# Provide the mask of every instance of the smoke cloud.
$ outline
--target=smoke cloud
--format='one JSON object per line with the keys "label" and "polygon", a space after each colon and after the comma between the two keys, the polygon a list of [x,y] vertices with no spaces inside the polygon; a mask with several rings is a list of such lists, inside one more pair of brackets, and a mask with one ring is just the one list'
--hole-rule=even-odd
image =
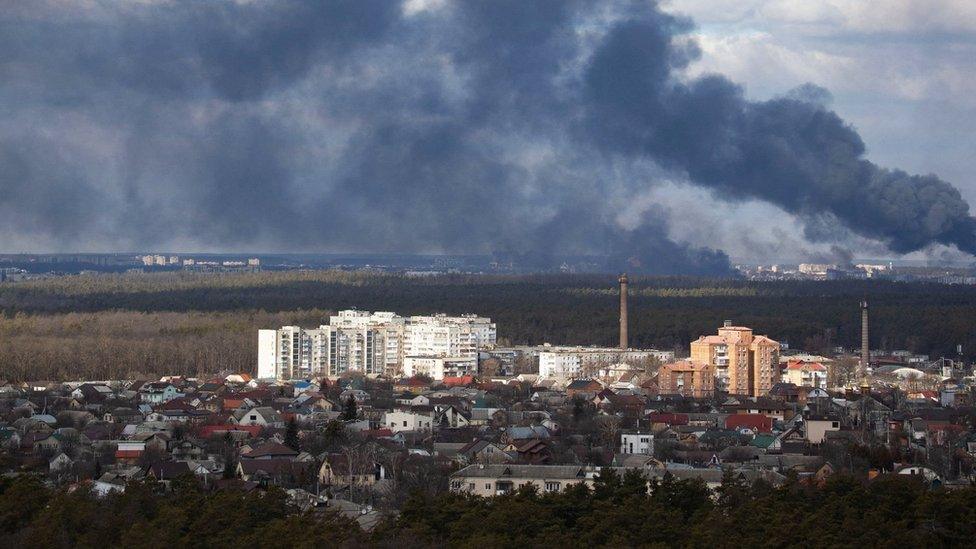
{"label": "smoke cloud", "polygon": [[606,269],[659,273],[728,274],[730,261],[723,252],[673,241],[661,209],[649,208],[634,226],[621,226],[618,212],[664,173],[703,187],[725,201],[765,200],[807,221],[811,238],[831,241],[826,219],[902,254],[940,243],[976,254],[976,224],[958,190],[933,175],[918,176],[879,167],[864,159],[865,146],[855,131],[828,108],[829,92],[808,85],[766,102],[748,102],[739,87],[718,74],[689,80],[682,73],[700,54],[688,35],[693,22],[664,13],[646,2],[526,1],[443,2],[411,9],[387,0],[298,1],[102,2],[66,6],[56,0],[15,2],[0,17],[0,235],[0,247],[30,243],[38,249],[206,249],[215,250],[500,253],[519,257],[547,269],[561,256],[595,254],[607,257]]}

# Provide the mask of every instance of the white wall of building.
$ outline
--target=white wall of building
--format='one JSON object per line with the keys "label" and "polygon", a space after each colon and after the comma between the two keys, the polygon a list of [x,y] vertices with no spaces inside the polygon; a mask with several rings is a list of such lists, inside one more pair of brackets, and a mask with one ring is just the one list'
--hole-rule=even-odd
{"label": "white wall of building", "polygon": [[257,377],[260,379],[274,379],[278,377],[277,358],[277,330],[265,329],[260,329],[258,336],[258,360]]}
{"label": "white wall of building", "polygon": [[[275,377],[282,379],[293,379],[340,374],[351,371],[394,376],[403,375],[405,356],[436,357],[469,361],[476,371],[478,350],[496,343],[496,326],[487,318],[470,315],[451,317],[445,315],[401,317],[393,313],[346,310],[329,317],[329,324],[310,331],[296,326],[286,326],[276,330],[259,330],[258,378]],[[442,364],[433,366],[442,379],[463,365],[469,374],[466,364],[445,360]]]}
{"label": "white wall of building", "polygon": [[634,454],[653,455],[654,447],[654,439],[653,434],[647,433],[621,433],[621,440],[620,453],[625,454]]}
{"label": "white wall of building", "polygon": [[539,361],[539,378],[546,378],[569,379],[580,375],[599,365],[631,364],[650,359],[656,359],[662,363],[674,362],[674,353],[670,351],[646,350],[633,349],[629,350],[623,350],[612,348],[547,346],[542,347],[538,353]]}
{"label": "white wall of building", "polygon": [[402,431],[429,431],[432,429],[433,419],[431,416],[407,412],[395,411],[386,413],[383,420],[384,427],[388,428],[395,433]]}
{"label": "white wall of building", "polygon": [[446,377],[458,377],[477,373],[477,360],[469,358],[441,357],[415,357],[409,356],[404,358],[403,365],[403,377],[412,377],[416,375],[425,375],[434,380],[442,380]]}

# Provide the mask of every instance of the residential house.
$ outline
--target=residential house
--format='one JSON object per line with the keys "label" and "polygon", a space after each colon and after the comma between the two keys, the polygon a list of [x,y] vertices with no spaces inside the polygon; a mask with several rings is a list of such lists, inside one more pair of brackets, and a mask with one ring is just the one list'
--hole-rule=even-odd
{"label": "residential house", "polygon": [[620,454],[636,454],[653,455],[654,449],[654,435],[650,433],[638,431],[623,431],[621,435]]}
{"label": "residential house", "polygon": [[382,480],[391,478],[391,472],[382,464],[375,460],[349,459],[349,455],[342,453],[330,453],[325,456],[319,469],[318,479],[320,483],[330,486],[371,486]]}
{"label": "residential house", "polygon": [[158,405],[173,399],[178,398],[180,394],[176,387],[172,384],[167,382],[156,382],[143,385],[139,391],[140,397],[140,401],[152,405]]}
{"label": "residential house", "polygon": [[256,446],[240,456],[242,461],[247,460],[258,460],[285,459],[294,460],[299,454],[299,452],[283,444],[272,442],[267,442]]}
{"label": "residential house", "polygon": [[285,423],[278,411],[273,408],[264,406],[258,406],[246,411],[241,412],[235,415],[238,424],[246,426],[255,426],[275,428],[281,428],[285,426]]}
{"label": "residential house", "polygon": [[730,415],[726,418],[725,427],[736,431],[748,430],[755,434],[760,433],[768,433],[772,432],[773,420],[769,417],[763,414],[753,413],[740,413]]}
{"label": "residential house", "polygon": [[503,463],[511,460],[512,456],[506,453],[502,445],[483,439],[476,439],[459,448],[456,452],[458,460],[465,464],[476,463]]}
{"label": "residential house", "polygon": [[566,396],[571,399],[578,397],[587,398],[591,398],[604,389],[603,384],[595,379],[578,379],[570,382],[566,388]]}
{"label": "residential house", "polygon": [[402,431],[431,431],[434,425],[434,421],[432,415],[400,411],[393,411],[385,414],[383,418],[383,425],[395,433]]}
{"label": "residential house", "polygon": [[821,444],[824,440],[828,432],[833,432],[840,431],[841,426],[839,419],[833,417],[813,415],[808,415],[803,421],[805,437],[808,442],[812,444]]}

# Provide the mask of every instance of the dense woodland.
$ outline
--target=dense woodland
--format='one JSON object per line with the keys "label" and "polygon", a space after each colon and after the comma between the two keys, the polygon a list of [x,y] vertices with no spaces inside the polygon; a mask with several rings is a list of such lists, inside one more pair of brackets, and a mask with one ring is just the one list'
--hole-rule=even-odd
{"label": "dense woodland", "polygon": [[698,481],[676,481],[669,477],[652,483],[650,491],[640,473],[630,472],[621,477],[606,470],[600,473],[592,490],[580,485],[558,493],[541,494],[531,488],[491,499],[452,494],[411,497],[398,517],[388,518],[369,534],[362,531],[355,522],[333,512],[301,513],[288,507],[283,491],[206,493],[191,479],[176,479],[173,491],[162,496],[153,484],[130,484],[124,493],[97,499],[83,486],[55,492],[30,477],[0,480],[0,547],[209,547],[229,545],[272,547],[593,547],[936,547],[971,546],[976,532],[976,488],[953,491],[927,490],[918,479],[904,476],[883,477],[866,484],[847,476],[832,476],[823,487],[810,487],[791,479],[780,489],[761,482],[750,486],[729,473],[714,494]]}
{"label": "dense woodland", "polygon": [[[216,274],[175,273],[69,276],[37,281],[0,284],[0,374],[13,379],[112,377],[130,372],[179,373],[253,369],[257,328],[292,323],[312,327],[322,323],[330,312],[345,308],[395,311],[404,315],[438,312],[490,315],[497,323],[500,341],[515,344],[555,343],[613,345],[617,339],[616,278],[609,275],[529,275],[525,276],[465,275],[413,278],[396,275],[329,271]],[[631,345],[686,351],[689,341],[714,330],[727,318],[797,347],[819,353],[834,345],[855,346],[859,340],[859,301],[866,297],[871,305],[872,347],[910,350],[935,356],[955,356],[955,346],[962,343],[967,359],[976,359],[976,287],[876,281],[803,282],[752,282],[743,280],[672,277],[631,277]]]}

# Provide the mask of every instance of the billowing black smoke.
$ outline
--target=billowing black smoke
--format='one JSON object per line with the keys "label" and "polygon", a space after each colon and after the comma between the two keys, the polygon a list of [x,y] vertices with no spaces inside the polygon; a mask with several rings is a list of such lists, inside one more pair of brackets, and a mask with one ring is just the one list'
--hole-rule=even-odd
{"label": "billowing black smoke", "polygon": [[678,72],[698,58],[698,49],[685,36],[692,24],[644,2],[486,0],[454,2],[416,11],[389,0],[96,3],[75,6],[37,0],[0,11],[0,208],[0,247],[77,249],[194,248],[282,251],[367,251],[501,253],[550,269],[562,255],[602,255],[607,269],[662,273],[726,274],[731,270],[725,253],[678,243],[668,237],[667,212],[653,207],[626,222],[619,213],[663,171],[708,188],[726,200],[761,199],[812,221],[830,219],[899,253],[943,242],[976,253],[975,224],[957,190],[939,179],[885,170],[866,161],[860,136],[824,106],[824,91],[810,85],[767,103],[746,102],[739,88],[718,75],[687,81]]}
{"label": "billowing black smoke", "polygon": [[587,128],[600,137],[596,141],[606,150],[629,156],[645,155],[669,167],[685,172],[693,182],[713,189],[722,197],[731,200],[753,198],[769,201],[797,215],[814,217],[829,214],[857,234],[882,241],[894,252],[911,252],[936,242],[954,246],[970,254],[976,253],[976,224],[958,190],[935,176],[912,176],[901,171],[883,169],[863,159],[865,147],[857,132],[822,104],[826,91],[808,85],[782,98],[757,103],[744,100],[739,87],[720,76],[709,76],[686,83],[674,81],[670,69],[683,67],[698,54],[694,48],[673,46],[674,29],[686,28],[687,23],[653,11],[618,24],[610,30],[592,58],[586,72],[586,104],[589,120]]}

